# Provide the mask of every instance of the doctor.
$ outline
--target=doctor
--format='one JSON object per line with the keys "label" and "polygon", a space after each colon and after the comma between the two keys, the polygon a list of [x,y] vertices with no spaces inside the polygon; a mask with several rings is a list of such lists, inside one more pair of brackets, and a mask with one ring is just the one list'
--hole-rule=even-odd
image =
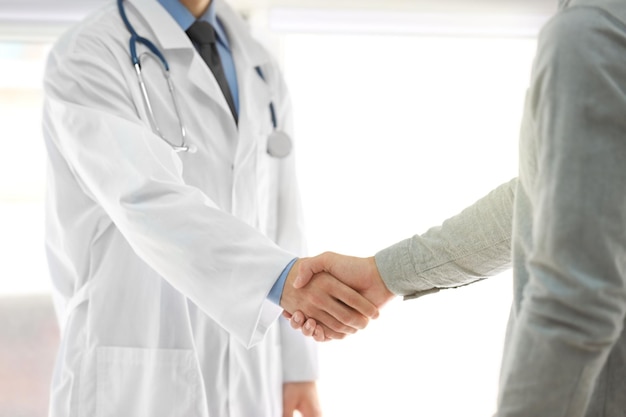
{"label": "doctor", "polygon": [[[46,228],[46,245],[62,334],[51,392],[51,416],[250,417],[291,416],[296,409],[306,417],[321,415],[315,385],[317,370],[315,347],[282,322],[274,324],[281,312],[280,303],[325,314],[327,324],[339,333],[352,332],[366,323],[377,311],[370,303],[328,275],[317,291],[280,293],[296,256],[304,252],[300,206],[291,145],[291,111],[285,85],[274,61],[252,38],[240,17],[223,0],[123,0],[109,4],[63,36],[51,51],[45,77],[44,133],[49,159]],[[322,295],[348,303],[352,309],[335,300],[333,308],[321,313],[312,301]],[[214,43],[201,39],[205,24],[193,35],[195,21],[209,22]],[[217,57],[219,70],[206,64]]]}

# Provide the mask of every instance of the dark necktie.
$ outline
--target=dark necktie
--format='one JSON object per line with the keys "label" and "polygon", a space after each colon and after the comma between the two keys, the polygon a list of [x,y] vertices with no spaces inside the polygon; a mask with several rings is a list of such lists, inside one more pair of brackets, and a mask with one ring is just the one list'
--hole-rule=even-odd
{"label": "dark necktie", "polygon": [[198,45],[200,55],[209,67],[214,75],[221,89],[231,111],[236,123],[238,122],[238,116],[233,97],[221,61],[217,46],[217,37],[215,30],[211,24],[205,21],[196,21],[186,32],[190,39]]}

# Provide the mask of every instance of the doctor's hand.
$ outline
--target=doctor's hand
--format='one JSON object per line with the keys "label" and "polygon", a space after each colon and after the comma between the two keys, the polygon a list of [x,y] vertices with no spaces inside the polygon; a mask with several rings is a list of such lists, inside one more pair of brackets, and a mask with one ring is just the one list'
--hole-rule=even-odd
{"label": "doctor's hand", "polygon": [[358,330],[366,327],[370,319],[378,317],[378,311],[377,307],[356,291],[326,272],[322,272],[316,275],[315,279],[296,288],[294,282],[296,275],[301,269],[299,265],[303,259],[298,259],[287,276],[280,302],[281,307],[287,312],[286,317],[299,310],[307,317],[315,319],[317,327],[323,330],[326,336],[335,339],[342,339],[348,334],[353,334]]}
{"label": "doctor's hand", "polygon": [[[352,257],[329,252],[314,257],[302,259],[294,268],[297,274],[294,284],[294,288],[301,288],[316,281],[320,273],[328,273],[335,277],[358,292],[373,303],[378,308],[382,307],[395,296],[386,286],[379,273],[374,257],[364,258]],[[305,311],[295,311],[292,315],[284,314],[290,320],[291,326],[296,329],[301,329],[306,336],[313,336],[316,341],[324,341],[335,338],[319,325],[313,316],[308,315]]]}
{"label": "doctor's hand", "polygon": [[287,382],[283,384],[283,417],[294,417],[294,412],[298,411],[302,417],[322,417],[321,408],[318,397],[316,383],[313,381],[305,382]]}

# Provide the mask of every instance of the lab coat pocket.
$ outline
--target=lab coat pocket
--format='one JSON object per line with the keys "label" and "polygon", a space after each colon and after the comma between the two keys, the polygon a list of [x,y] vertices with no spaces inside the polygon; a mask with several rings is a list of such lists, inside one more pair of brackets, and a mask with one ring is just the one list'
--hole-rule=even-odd
{"label": "lab coat pocket", "polygon": [[194,352],[189,350],[141,349],[137,348],[101,347],[97,350],[96,417],[137,417],[141,416],[160,417],[208,416],[200,375]]}
{"label": "lab coat pocket", "polygon": [[277,236],[277,224],[279,192],[279,181],[280,165],[281,159],[269,155],[267,151],[267,140],[268,134],[263,134],[260,139],[257,151],[257,198],[259,213],[259,229],[272,240],[276,240]]}

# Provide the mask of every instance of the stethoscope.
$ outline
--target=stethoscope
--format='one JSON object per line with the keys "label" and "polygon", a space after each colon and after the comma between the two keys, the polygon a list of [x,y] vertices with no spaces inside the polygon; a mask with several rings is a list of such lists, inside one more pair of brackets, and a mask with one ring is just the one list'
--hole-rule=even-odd
{"label": "stethoscope", "polygon": [[[196,153],[197,147],[192,144],[187,144],[187,132],[182,119],[176,93],[170,75],[169,65],[163,54],[149,39],[139,36],[127,17],[122,0],[117,0],[118,7],[120,15],[127,29],[130,33],[129,47],[132,64],[137,75],[139,85],[151,124],[161,139],[171,146],[174,151]],[[156,57],[161,64],[163,74],[166,80],[180,129],[181,140],[179,145],[174,143],[165,136],[157,124],[153,109],[142,73],[141,62],[144,56],[152,58]],[[283,158],[291,154],[292,142],[288,134],[279,129],[274,104],[270,101],[269,108],[273,131],[268,137],[267,154],[277,158]],[[153,55],[146,52],[140,55],[137,54],[136,47],[138,43],[146,46]],[[257,74],[265,81],[265,77],[260,67],[255,67]]]}

